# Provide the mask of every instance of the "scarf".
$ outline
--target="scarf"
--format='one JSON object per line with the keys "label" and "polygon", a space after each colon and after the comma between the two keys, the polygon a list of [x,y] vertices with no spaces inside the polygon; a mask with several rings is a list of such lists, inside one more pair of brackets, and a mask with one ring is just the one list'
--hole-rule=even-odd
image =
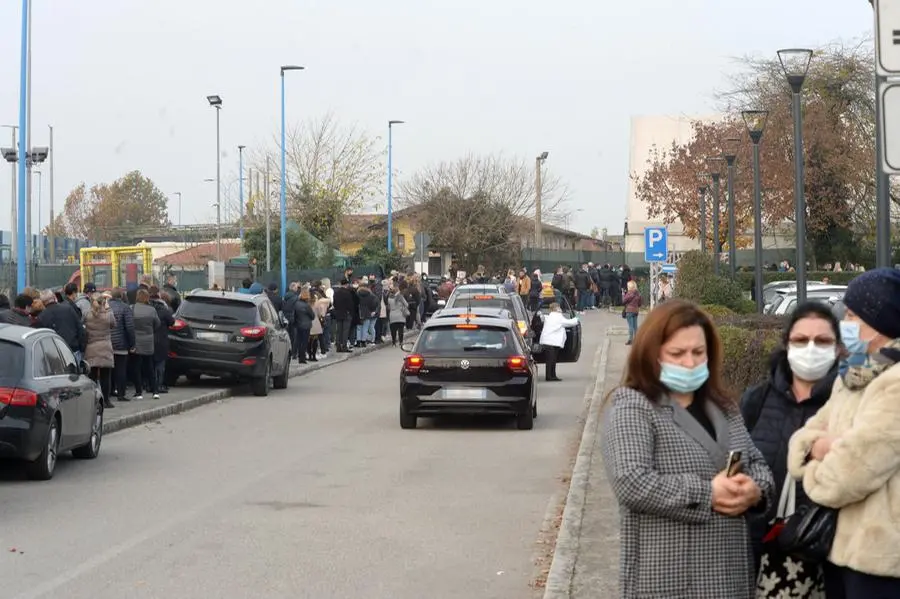
{"label": "scarf", "polygon": [[873,355],[862,355],[854,354],[842,361],[839,372],[845,386],[851,390],[860,390],[864,388],[882,373],[900,361],[900,339],[895,339],[888,342],[880,351]]}

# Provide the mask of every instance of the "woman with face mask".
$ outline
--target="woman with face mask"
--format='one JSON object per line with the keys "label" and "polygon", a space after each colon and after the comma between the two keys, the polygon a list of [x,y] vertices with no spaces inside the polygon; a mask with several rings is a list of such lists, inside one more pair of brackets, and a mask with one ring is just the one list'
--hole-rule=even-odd
{"label": "woman with face mask", "polygon": [[[810,503],[806,496],[787,471],[787,450],[790,437],[825,404],[831,394],[838,368],[839,323],[828,306],[817,302],[807,302],[797,307],[784,330],[780,345],[772,355],[769,378],[745,392],[741,402],[742,414],[755,445],[761,452],[772,472],[775,485],[774,496],[780,499],[782,492],[795,491],[795,505]],[[772,501],[766,514],[748,520],[758,575],[757,599],[764,599],[788,596],[798,599],[820,599],[825,596],[823,564],[804,562],[780,550],[777,539],[778,522],[785,514],[777,514],[780,501]]]}
{"label": "woman with face mask", "polygon": [[790,439],[788,461],[789,471],[802,485],[809,498],[820,505],[837,510],[837,525],[828,560],[837,570],[842,593],[828,589],[828,599],[892,599],[900,597],[900,363],[900,272],[890,268],[880,268],[862,274],[850,283],[843,299],[848,311],[841,325],[841,337],[848,354],[842,362],[829,401]]}
{"label": "woman with face mask", "polygon": [[[721,382],[723,347],[709,316],[692,303],[672,299],[654,309],[637,332],[627,361],[622,385],[611,393],[603,427],[603,456],[608,477],[619,505],[620,523],[619,598],[624,599],[656,598],[727,599],[753,599],[755,580],[746,516],[754,512],[764,513],[771,500],[772,476],[762,456],[752,442],[737,405]],[[740,452],[739,468],[726,472],[730,452]]]}

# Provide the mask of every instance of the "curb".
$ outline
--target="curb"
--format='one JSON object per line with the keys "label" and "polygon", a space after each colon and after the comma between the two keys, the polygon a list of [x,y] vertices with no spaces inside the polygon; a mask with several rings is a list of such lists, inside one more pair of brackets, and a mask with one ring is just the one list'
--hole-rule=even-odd
{"label": "curb", "polygon": [[[104,420],[103,429],[103,434],[107,435],[166,417],[188,411],[233,396],[237,387],[225,388],[208,390],[198,395],[169,404],[149,408],[136,413],[121,417],[108,421]],[[349,354],[339,354],[334,359],[323,362],[309,363],[295,369],[293,361],[289,378],[295,378],[356,358],[391,346],[385,343],[355,350]],[[416,335],[418,331],[411,331],[404,334],[404,342]]]}
{"label": "curb", "polygon": [[610,344],[609,334],[614,334],[615,327],[609,327],[601,346],[602,350],[600,362],[589,402],[588,411],[576,460],[573,468],[561,523],[543,595],[543,599],[567,599],[571,597],[572,587],[578,556],[586,498],[591,475],[595,442],[600,422],[600,399],[604,391]]}

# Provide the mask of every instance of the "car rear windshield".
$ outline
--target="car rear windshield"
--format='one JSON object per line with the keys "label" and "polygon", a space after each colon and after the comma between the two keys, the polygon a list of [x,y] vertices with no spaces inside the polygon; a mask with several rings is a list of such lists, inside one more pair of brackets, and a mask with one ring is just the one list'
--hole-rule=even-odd
{"label": "car rear windshield", "polygon": [[0,341],[0,354],[3,358],[0,362],[0,379],[20,379],[25,369],[24,365],[25,351],[23,347],[17,344],[7,341]]}
{"label": "car rear windshield", "polygon": [[250,302],[233,300],[225,298],[195,297],[186,297],[182,304],[179,311],[179,317],[192,320],[237,322],[242,323],[256,323],[258,312],[256,305]]}
{"label": "car rear windshield", "polygon": [[416,350],[425,353],[433,352],[438,353],[461,353],[465,352],[509,354],[514,348],[512,334],[508,329],[474,324],[466,325],[452,325],[426,328],[420,335]]}
{"label": "car rear windshield", "polygon": [[493,308],[500,308],[513,311],[513,303],[511,298],[500,295],[484,294],[478,294],[472,295],[458,296],[454,299],[451,307],[456,308],[464,308],[471,304],[472,307]]}

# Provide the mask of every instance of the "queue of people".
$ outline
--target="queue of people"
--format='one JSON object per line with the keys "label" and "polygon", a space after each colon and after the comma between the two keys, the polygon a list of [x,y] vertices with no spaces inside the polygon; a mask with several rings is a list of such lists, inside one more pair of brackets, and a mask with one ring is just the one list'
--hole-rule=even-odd
{"label": "queue of people", "polygon": [[648,597],[696,599],[892,599],[900,597],[900,271],[880,267],[852,280],[843,299],[848,313],[839,323],[827,307],[811,302],[799,306],[786,325],[765,381],[746,390],[739,402],[723,384],[723,349],[715,326],[707,313],[690,303],[673,298],[651,311],[634,337],[621,386],[611,393],[604,408],[603,453],[609,479],[620,509],[621,541],[619,596],[628,599]]}

